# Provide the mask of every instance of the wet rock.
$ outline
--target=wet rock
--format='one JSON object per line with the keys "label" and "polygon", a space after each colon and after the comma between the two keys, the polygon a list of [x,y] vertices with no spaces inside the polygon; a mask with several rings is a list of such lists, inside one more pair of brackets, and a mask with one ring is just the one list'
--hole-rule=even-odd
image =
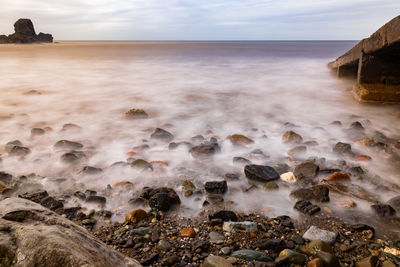
{"label": "wet rock", "polygon": [[61,140],[55,143],[54,148],[58,149],[73,150],[78,150],[84,147],[83,146],[83,145],[77,142],[75,142],[67,140]]}
{"label": "wet rock", "polygon": [[21,142],[18,140],[13,140],[15,141],[11,141],[7,143],[6,142],[5,148],[6,152],[8,152],[9,153],[12,149],[14,146],[18,146],[22,147],[23,146],[22,142]]}
{"label": "wet rock", "polygon": [[364,171],[361,167],[357,166],[353,167],[352,167],[348,169],[348,171],[351,175],[356,176],[360,176],[364,174],[365,173]]}
{"label": "wet rock", "polygon": [[287,154],[292,157],[299,157],[303,155],[307,152],[307,147],[305,146],[297,146],[287,151]]}
{"label": "wet rock", "polygon": [[64,205],[63,204],[61,201],[57,200],[50,196],[46,197],[40,201],[40,204],[45,207],[49,209],[54,211],[60,208],[63,208]]}
{"label": "wet rock", "polygon": [[69,164],[75,164],[79,162],[79,158],[76,154],[72,153],[65,153],[60,157],[62,158],[60,158],[62,162]]}
{"label": "wet rock", "polygon": [[321,251],[333,254],[334,252],[333,248],[327,243],[323,241],[319,240],[315,240],[308,243],[304,245],[300,246],[299,247],[299,251],[300,251],[305,254],[310,256],[314,256],[318,254],[317,253]]}
{"label": "wet rock", "polygon": [[320,211],[321,210],[319,206],[315,205],[313,205],[310,201],[306,200],[299,200],[301,201],[297,201],[294,207],[297,210],[305,214],[307,214],[311,216]]}
{"label": "wet rock", "polygon": [[201,250],[201,252],[207,252],[210,247],[210,242],[206,240],[197,240],[193,242],[192,247],[192,251],[194,252],[198,250]]}
{"label": "wet rock", "polygon": [[268,254],[253,250],[249,250],[245,249],[246,250],[239,250],[232,253],[231,256],[237,258],[246,260],[250,260],[250,261],[254,260],[264,262],[269,262],[274,260],[268,255]]}
{"label": "wet rock", "polygon": [[4,172],[0,171],[0,181],[6,183],[12,182],[11,181],[13,177],[11,174]]}
{"label": "wet rock", "polygon": [[194,238],[196,235],[196,233],[194,229],[192,228],[183,228],[180,233],[180,236],[183,237]]}
{"label": "wet rock", "polygon": [[31,130],[31,136],[38,136],[43,135],[45,134],[45,130],[44,130],[41,128],[34,128],[32,129]]}
{"label": "wet rock", "polygon": [[230,140],[233,145],[245,146],[246,145],[253,143],[254,141],[247,137],[243,135],[239,134],[234,134],[230,136]]}
{"label": "wet rock", "polygon": [[248,165],[252,163],[251,161],[245,158],[241,157],[234,157],[232,160],[233,164],[238,165]]}
{"label": "wet rock", "polygon": [[286,131],[282,137],[282,141],[285,143],[302,143],[303,139],[302,136],[292,131]]}
{"label": "wet rock", "polygon": [[268,182],[270,181],[279,179],[279,175],[275,170],[275,169],[269,166],[260,165],[256,165],[252,164],[253,165],[246,165],[244,169],[245,174],[248,179],[257,181]]}
{"label": "wet rock", "polygon": [[157,249],[163,251],[168,251],[173,249],[174,248],[172,244],[169,241],[165,240],[162,239],[161,241],[160,239],[157,245]]}
{"label": "wet rock", "polygon": [[42,191],[38,191],[29,193],[20,194],[18,197],[29,200],[34,202],[39,203],[44,199],[49,196],[47,191],[41,190]]}
{"label": "wet rock", "polygon": [[353,130],[358,130],[356,131],[361,130],[363,130],[361,131],[365,130],[365,129],[360,122],[356,121],[354,122],[350,125],[350,129]]}
{"label": "wet rock", "polygon": [[304,265],[306,261],[306,256],[300,253],[294,251],[292,250],[286,249],[282,251],[281,251],[278,258],[275,259],[275,264],[278,266],[289,266],[292,264]]}
{"label": "wet rock", "polygon": [[377,267],[378,265],[377,266],[378,261],[378,257],[376,256],[372,256],[372,255],[368,257],[361,260],[357,262],[356,262],[355,266],[358,267]]}
{"label": "wet rock", "polygon": [[111,211],[105,210],[99,210],[101,211],[96,211],[95,214],[96,216],[106,218],[108,219],[112,217],[113,213]]}
{"label": "wet rock", "polygon": [[156,128],[154,132],[151,135],[151,139],[159,140],[161,141],[168,142],[172,141],[172,140],[174,137],[171,133],[165,130],[160,128]]}
{"label": "wet rock", "polygon": [[319,251],[316,255],[318,258],[322,260],[323,264],[323,266],[330,267],[341,267],[342,265],[340,264],[338,259],[332,254],[327,252],[321,251]]}
{"label": "wet rock", "polygon": [[237,218],[236,214],[232,211],[226,210],[221,210],[209,215],[209,219],[210,221],[214,219],[219,219],[223,221],[237,221]]}
{"label": "wet rock", "polygon": [[98,168],[90,166],[84,166],[82,170],[82,173],[89,175],[96,175],[101,173],[104,171],[100,168]]}
{"label": "wet rock", "polygon": [[193,158],[204,159],[204,158],[208,158],[212,156],[216,153],[220,151],[218,144],[203,144],[201,145],[192,147],[189,151],[191,154]]}
{"label": "wet rock", "polygon": [[253,233],[257,232],[257,224],[253,222],[249,221],[239,222],[225,221],[223,225],[223,230],[227,232],[232,232],[234,229],[243,231],[251,233]]}
{"label": "wet rock", "polygon": [[319,169],[319,166],[311,162],[305,162],[300,164],[295,167],[294,172],[295,177],[300,178],[300,179],[307,178],[311,179],[316,177],[318,173]]}
{"label": "wet rock", "polygon": [[[394,197],[387,201],[387,204],[394,208],[396,210],[400,210],[400,196],[395,196],[397,197]],[[1,177],[0,175],[0,179],[1,181]]]}
{"label": "wet rock", "polygon": [[224,202],[224,197],[223,199],[222,195],[216,194],[207,194],[206,196],[206,200],[203,204],[203,206],[205,206],[209,204],[217,205],[218,204]]}
{"label": "wet rock", "polygon": [[147,255],[139,262],[144,266],[148,266],[150,265],[157,260],[159,256],[158,253],[152,253]]}
{"label": "wet rock", "polygon": [[224,243],[225,239],[225,237],[219,233],[214,231],[213,231],[209,233],[209,239],[211,243],[220,244]]}
{"label": "wet rock", "polygon": [[23,157],[26,156],[31,153],[31,151],[28,147],[16,146],[16,145],[12,147],[9,152],[8,152],[10,156],[19,156]]}
{"label": "wet rock", "polygon": [[131,167],[138,170],[151,170],[153,168],[151,164],[148,162],[142,159],[137,159],[130,163],[130,165]]}
{"label": "wet rock", "polygon": [[333,174],[329,176],[326,180],[329,181],[333,182],[337,182],[350,181],[350,177],[347,173],[335,172]]}
{"label": "wet rock", "polygon": [[87,197],[85,201],[88,203],[94,203],[98,204],[105,205],[106,201],[106,198],[102,196],[92,195],[91,195]]}
{"label": "wet rock", "polygon": [[327,186],[323,185],[318,185],[308,188],[304,188],[298,189],[290,193],[291,196],[297,199],[306,200],[314,200],[318,202],[329,202],[329,190]]}
{"label": "wet rock", "polygon": [[160,261],[162,267],[163,266],[173,266],[180,261],[180,258],[176,255],[172,255],[168,256],[164,258]]}
{"label": "wet rock", "polygon": [[125,113],[125,117],[128,119],[135,119],[148,118],[148,114],[142,109],[131,109]]}
{"label": "wet rock", "polygon": [[360,162],[368,162],[372,160],[372,158],[370,156],[366,155],[355,155],[354,158],[355,161]]}
{"label": "wet rock", "polygon": [[279,189],[279,188],[278,184],[272,181],[267,183],[266,182],[263,186],[263,189],[266,190],[275,190]]}
{"label": "wet rock", "polygon": [[264,238],[259,240],[255,243],[255,247],[260,249],[263,250],[273,250],[273,251],[278,253],[284,249],[285,249],[285,242],[281,239],[268,239]]}
{"label": "wet rock", "polygon": [[289,183],[295,183],[297,180],[295,176],[292,172],[287,172],[282,174],[281,173],[280,178],[281,180]]}
{"label": "wet rock", "polygon": [[313,241],[318,240],[323,241],[329,244],[333,244],[336,240],[337,234],[333,232],[321,229],[315,226],[312,226],[304,233],[303,238],[306,239]]}
{"label": "wet rock", "polygon": [[[165,212],[170,210],[176,205],[180,204],[180,200],[179,197],[173,189],[169,189],[165,188],[165,190],[161,190],[153,192],[154,190],[149,194],[152,195],[149,200],[149,205],[152,209],[157,210],[163,211]],[[151,193],[155,193],[154,195]]]}
{"label": "wet rock", "polygon": [[320,258],[316,258],[312,260],[311,260],[307,263],[307,267],[324,267],[321,259]]}
{"label": "wet rock", "polygon": [[63,213],[65,214],[66,218],[70,219],[71,220],[75,219],[77,215],[78,211],[82,210],[81,209],[81,207],[71,207],[69,208],[65,208]]}
{"label": "wet rock", "polygon": [[227,186],[227,182],[225,181],[211,181],[205,183],[205,191],[209,193],[216,194],[223,194],[227,191],[228,187]]}
{"label": "wet rock", "polygon": [[147,215],[146,211],[145,211],[141,209],[135,209],[137,210],[133,210],[127,213],[125,217],[125,222],[132,223],[137,223],[147,219],[148,215]]}
{"label": "wet rock", "polygon": [[239,180],[239,175],[235,173],[227,173],[224,175],[226,180]]}
{"label": "wet rock", "polygon": [[378,216],[383,217],[388,217],[393,216],[396,212],[390,205],[384,204],[375,204],[371,206],[371,207]]}
{"label": "wet rock", "polygon": [[221,257],[217,256],[210,255],[205,259],[204,264],[203,262],[204,267],[233,267],[233,265],[225,259]]}
{"label": "wet rock", "polygon": [[351,154],[351,145],[346,143],[339,142],[334,146],[333,151],[334,152],[340,154]]}
{"label": "wet rock", "polygon": [[[136,261],[121,254],[109,248],[85,229],[37,204],[28,200],[17,198],[9,198],[0,202],[0,216],[2,219],[2,225],[7,226],[8,230],[1,232],[2,247],[1,251],[2,255],[0,262],[4,260],[4,251],[7,251],[13,266],[57,266],[61,264],[65,266],[140,266]],[[25,219],[21,217],[17,220],[6,220],[17,214],[24,214],[30,217]],[[18,257],[12,257],[12,255],[17,255],[18,252]],[[9,263],[3,266],[10,266]]]}
{"label": "wet rock", "polygon": [[61,131],[80,131],[82,128],[79,126],[75,124],[71,123],[67,123],[63,125]]}

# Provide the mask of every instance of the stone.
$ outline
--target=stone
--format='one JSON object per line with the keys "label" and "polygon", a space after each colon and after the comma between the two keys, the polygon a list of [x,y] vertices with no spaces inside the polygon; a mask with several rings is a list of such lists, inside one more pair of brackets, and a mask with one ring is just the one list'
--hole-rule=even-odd
{"label": "stone", "polygon": [[158,259],[159,255],[158,253],[150,253],[152,254],[147,254],[142,260],[140,263],[142,265],[146,266],[150,265]]}
{"label": "stone", "polygon": [[196,235],[196,233],[194,229],[192,228],[183,228],[180,233],[180,236],[183,237],[194,238]]}
{"label": "stone", "polygon": [[197,240],[193,242],[192,247],[192,251],[194,252],[198,250],[201,250],[201,252],[207,252],[210,247],[210,242],[209,242],[206,240]]}
{"label": "stone", "polygon": [[205,183],[205,191],[209,193],[216,194],[223,194],[227,191],[228,187],[227,186],[227,182],[225,181],[211,181]]}
{"label": "stone", "polygon": [[130,163],[130,165],[133,169],[142,170],[150,170],[152,169],[152,165],[148,162],[142,159],[136,159]]}
{"label": "stone", "polygon": [[350,228],[354,231],[362,233],[369,239],[372,239],[374,237],[375,233],[375,229],[372,227],[368,225],[364,224],[355,224],[350,226]]}
{"label": "stone", "polygon": [[183,191],[192,190],[196,189],[196,188],[193,183],[189,180],[184,180],[180,185],[180,190]]}
{"label": "stone", "polygon": [[218,144],[203,144],[201,145],[192,147],[189,151],[193,158],[201,159],[205,159],[211,157],[216,153],[220,151]]}
{"label": "stone", "polygon": [[151,139],[160,140],[160,141],[169,142],[173,140],[174,136],[169,132],[165,130],[160,128],[156,128],[154,132],[151,135]]}
{"label": "stone", "polygon": [[326,252],[322,251],[319,251],[316,256],[323,261],[323,266],[330,267],[340,267],[342,266],[339,261],[338,258],[331,253]]}
{"label": "stone", "polygon": [[246,250],[242,250],[234,251],[231,255],[231,257],[233,257],[246,260],[254,260],[264,262],[269,262],[274,260],[267,254],[258,251],[245,249]]}
{"label": "stone", "polygon": [[241,157],[233,157],[232,161],[234,163],[232,164],[239,165],[248,165],[253,163],[249,160],[245,158]]}
{"label": "stone", "polygon": [[226,221],[237,221],[237,217],[235,212],[227,210],[221,210],[209,215],[209,217],[208,215],[210,221],[215,219],[219,219],[225,222]]}
{"label": "stone", "polygon": [[333,254],[334,252],[332,247],[327,243],[323,241],[319,240],[315,240],[308,243],[304,245],[300,246],[299,247],[299,251],[305,254],[310,256],[314,256],[317,255],[318,252],[322,251]]}
{"label": "stone", "polygon": [[2,255],[0,259],[0,265],[5,266],[59,266],[61,262],[63,266],[141,266],[138,262],[115,251],[108,247],[85,229],[69,220],[60,216],[44,207],[31,201],[24,199],[11,197],[0,202],[0,225],[7,227],[8,231],[1,231]]}
{"label": "stone", "polygon": [[279,188],[278,184],[272,181],[267,183],[266,182],[263,186],[263,189],[266,190],[275,190],[279,189]]}
{"label": "stone", "polygon": [[153,233],[158,233],[155,230],[149,227],[139,227],[130,231],[133,235],[145,236],[145,235]]}
{"label": "stone", "polygon": [[254,141],[247,137],[243,135],[239,134],[234,134],[230,136],[230,140],[233,145],[245,146],[246,145],[253,143]]}
{"label": "stone", "polygon": [[45,131],[41,128],[35,128],[31,129],[31,136],[37,136],[44,135],[45,133]]}
{"label": "stone", "polygon": [[303,140],[302,136],[292,131],[286,131],[282,137],[282,141],[285,143],[302,143],[303,141]]}
{"label": "stone", "polygon": [[287,172],[282,174],[281,173],[280,178],[281,180],[289,183],[295,183],[297,181],[296,177],[293,172]]}
{"label": "stone", "polygon": [[226,173],[224,176],[226,180],[239,180],[239,175],[235,173]]}
{"label": "stone", "polygon": [[38,42],[47,43],[52,43],[53,41],[53,36],[51,34],[45,33],[40,32],[36,37],[38,41]]}
{"label": "stone", "polygon": [[307,267],[324,267],[321,259],[320,258],[316,258],[312,260],[311,260],[307,263]]}
{"label": "stone", "polygon": [[351,152],[351,145],[346,143],[339,142],[337,143],[336,143],[333,149],[333,152],[340,154],[350,154]]}
{"label": "stone", "polygon": [[91,195],[87,197],[85,201],[87,203],[93,203],[103,205],[105,205],[106,201],[106,198],[102,196],[92,195]]}
{"label": "stone", "polygon": [[297,210],[305,214],[307,214],[311,216],[318,212],[321,210],[319,206],[315,205],[313,205],[310,201],[306,200],[301,200],[297,201],[294,207]]}
{"label": "stone", "polygon": [[141,209],[135,209],[137,210],[133,210],[126,214],[125,218],[125,222],[132,223],[137,223],[147,219],[148,215],[147,216],[147,212]]}
{"label": "stone", "polygon": [[257,241],[254,246],[262,250],[273,250],[273,251],[278,253],[284,249],[285,249],[285,242],[281,239],[268,239],[264,238]]}
{"label": "stone", "polygon": [[226,222],[226,220],[223,225],[223,230],[227,232],[232,232],[234,229],[249,232],[249,233],[253,232],[253,233],[257,232],[257,224],[254,222],[249,221],[239,222],[234,222],[230,221]]}
{"label": "stone", "polygon": [[125,113],[125,117],[128,119],[135,119],[148,118],[148,114],[142,109],[131,109]]}
{"label": "stone", "polygon": [[356,262],[355,266],[358,267],[377,267],[378,257],[376,256],[372,256],[372,255],[370,256],[365,258],[357,262]]}
{"label": "stone", "polygon": [[302,254],[289,249],[282,250],[279,254],[278,258],[275,259],[275,264],[278,266],[289,266],[292,264],[304,265],[306,261],[306,256]]}
{"label": "stone", "polygon": [[275,169],[269,166],[260,165],[256,165],[252,164],[253,165],[246,165],[244,169],[245,174],[248,179],[257,181],[268,182],[270,181],[279,179],[279,175],[275,170]]}
{"label": "stone", "polygon": [[180,204],[180,200],[178,195],[177,195],[175,191],[166,189],[168,190],[162,190],[158,193],[156,193],[150,197],[149,201],[149,205],[152,209],[166,212],[170,210],[175,206],[179,204]]}
{"label": "stone", "polygon": [[49,209],[54,211],[60,208],[63,208],[64,206],[62,202],[53,198],[54,197],[49,196],[47,197],[46,197],[40,201],[40,204],[45,207]]}
{"label": "stone", "polygon": [[82,128],[78,125],[71,123],[67,123],[63,125],[61,131],[74,131],[76,132],[82,130]]}
{"label": "stone", "polygon": [[82,170],[82,174],[83,173],[87,175],[95,175],[99,174],[103,172],[104,171],[100,168],[89,166],[84,166]]}
{"label": "stone", "polygon": [[10,156],[18,156],[22,157],[26,156],[31,153],[31,151],[28,147],[16,146],[16,145],[12,147],[9,152],[8,152]]}
{"label": "stone", "polygon": [[74,164],[78,163],[80,158],[74,153],[71,153],[67,152],[69,153],[65,153],[61,156],[60,160],[64,163],[70,164]]}
{"label": "stone", "polygon": [[335,172],[329,176],[326,180],[328,181],[337,182],[350,181],[350,177],[347,173]]}
{"label": "stone", "polygon": [[[396,196],[387,201],[387,204],[394,208],[396,210],[400,210],[400,196]],[[0,179],[1,181],[1,177]]]}
{"label": "stone", "polygon": [[396,212],[390,205],[384,204],[373,204],[375,205],[371,205],[371,207],[378,216],[383,217],[388,217],[393,216]]}
{"label": "stone", "polygon": [[297,199],[306,200],[314,200],[318,202],[329,202],[329,189],[327,186],[323,185],[317,185],[309,188],[303,188],[292,191],[290,195],[295,198]]}
{"label": "stone", "polygon": [[203,264],[204,267],[233,267],[233,266],[230,262],[223,258],[218,256],[210,255],[205,260]]}
{"label": "stone", "polygon": [[75,142],[67,140],[59,140],[61,141],[56,142],[54,146],[54,148],[58,149],[62,149],[71,150],[79,149],[83,148],[83,145],[77,142]]}
{"label": "stone", "polygon": [[294,172],[295,177],[302,179],[303,178],[307,178],[311,179],[316,177],[318,173],[319,169],[319,166],[311,162],[303,162],[295,167]]}
{"label": "stone", "polygon": [[7,36],[3,35],[0,36],[0,43],[23,43],[25,44],[39,42],[53,42],[53,38],[51,34],[38,33],[40,35],[36,35],[32,21],[29,19],[20,19],[15,22],[14,27],[15,33],[11,34]]}
{"label": "stone", "polygon": [[0,181],[6,183],[10,183],[12,180],[13,176],[11,174],[4,172],[0,171]]}
{"label": "stone", "polygon": [[315,226],[312,226],[304,233],[303,238],[306,239],[313,241],[316,240],[320,240],[325,242],[329,244],[333,244],[336,240],[337,234],[333,232],[321,229]]}
{"label": "stone", "polygon": [[43,190],[39,190],[41,191],[37,191],[28,193],[20,194],[18,197],[26,199],[34,202],[39,203],[44,199],[49,196],[47,191]]}
{"label": "stone", "polygon": [[306,153],[307,151],[307,147],[305,146],[297,146],[287,151],[287,154],[292,157],[300,157]]}
{"label": "stone", "polygon": [[13,140],[15,141],[11,141],[7,143],[6,142],[5,148],[6,152],[8,152],[9,153],[12,149],[14,146],[18,146],[22,147],[23,146],[22,142],[21,142],[18,140]]}
{"label": "stone", "polygon": [[225,239],[225,237],[219,233],[214,231],[213,231],[209,233],[209,239],[211,243],[220,244],[224,243]]}
{"label": "stone", "polygon": [[370,156],[366,155],[355,155],[354,158],[355,161],[360,162],[368,162],[372,160],[372,158]]}

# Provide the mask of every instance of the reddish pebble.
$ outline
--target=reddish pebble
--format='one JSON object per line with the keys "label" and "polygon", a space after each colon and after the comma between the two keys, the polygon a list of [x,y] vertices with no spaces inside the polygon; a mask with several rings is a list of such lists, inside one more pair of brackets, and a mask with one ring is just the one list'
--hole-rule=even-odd
{"label": "reddish pebble", "polygon": [[136,152],[130,151],[125,154],[128,156],[133,156],[137,153]]}
{"label": "reddish pebble", "polygon": [[307,267],[323,267],[323,264],[320,258],[316,258],[312,260],[307,263]]}
{"label": "reddish pebble", "polygon": [[164,161],[151,161],[150,164],[158,164],[164,166],[168,166],[168,163]]}
{"label": "reddish pebble", "polygon": [[194,238],[196,235],[196,233],[193,228],[184,228],[183,230],[182,228],[180,235],[181,237],[185,237]]}
{"label": "reddish pebble", "polygon": [[350,176],[349,175],[345,173],[336,172],[334,173],[327,178],[327,181],[346,181],[350,180]]}
{"label": "reddish pebble", "polygon": [[370,156],[366,155],[356,155],[354,158],[355,161],[371,161],[372,158]]}
{"label": "reddish pebble", "polygon": [[257,237],[256,233],[252,232],[250,232],[250,237],[253,238],[257,238]]}

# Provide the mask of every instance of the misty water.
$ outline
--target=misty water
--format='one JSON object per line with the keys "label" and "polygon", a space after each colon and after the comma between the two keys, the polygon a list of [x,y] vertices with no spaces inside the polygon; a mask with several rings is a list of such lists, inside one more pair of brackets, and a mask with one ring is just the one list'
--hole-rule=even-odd
{"label": "misty water", "polygon": [[[245,212],[259,212],[269,216],[286,214],[296,216],[290,196],[292,185],[280,184],[280,190],[266,192],[259,183],[256,189],[248,190],[251,185],[243,173],[243,166],[234,165],[231,158],[241,156],[257,164],[275,165],[279,163],[287,163],[292,171],[297,162],[286,154],[293,146],[282,143],[282,136],[285,131],[292,130],[302,135],[305,141],[316,141],[318,145],[308,147],[302,158],[324,158],[328,166],[336,166],[341,157],[332,152],[332,147],[339,141],[352,143],[354,152],[371,156],[372,160],[368,162],[348,161],[349,166],[362,166],[371,178],[371,182],[354,179],[353,183],[360,185],[383,202],[399,193],[391,184],[400,184],[399,175],[395,165],[384,152],[363,147],[345,131],[357,120],[365,126],[367,137],[374,137],[378,131],[391,138],[399,138],[399,107],[359,104],[352,97],[350,92],[354,81],[338,80],[325,65],[352,47],[356,42],[346,41],[316,42],[64,42],[42,45],[0,45],[0,110],[2,155],[1,170],[17,176],[34,173],[19,189],[21,193],[42,188],[59,197],[80,190],[91,189],[108,196],[106,208],[115,213],[114,219],[118,220],[129,210],[140,206],[128,203],[145,186],[169,186],[178,191],[182,204],[177,212],[186,216],[193,216],[203,210],[204,194],[185,197],[179,189],[180,182],[190,179],[198,189],[203,189],[206,181],[223,180],[226,173],[238,173],[240,180],[228,181],[228,189],[223,206]],[[174,142],[187,141],[197,145],[191,138],[200,134],[206,139],[217,138],[222,151],[207,161],[200,161],[192,158],[185,145],[173,150],[168,149],[168,143],[153,140],[149,137],[157,126],[174,134]],[[61,162],[60,157],[64,152],[53,147],[56,142],[64,139],[82,143],[86,157],[77,165],[72,166]],[[154,171],[141,171],[122,164],[111,166],[116,162],[129,161],[129,157],[144,159],[148,161],[166,161],[168,165],[153,163]],[[4,147],[5,143],[18,139],[32,152],[23,158],[8,155]],[[243,147],[232,146],[228,137],[233,134],[243,134],[254,140],[253,144]],[[127,120],[124,113],[132,108],[143,109],[148,113],[149,119]],[[89,209],[94,208],[73,197],[65,197],[65,206],[83,205]],[[354,199],[358,211],[370,214],[369,202]],[[101,174],[86,175],[81,171],[85,165],[104,169]],[[352,199],[331,193],[331,202],[324,205],[334,210],[342,209],[335,205],[335,199]],[[126,180],[133,184],[132,188],[114,186],[111,190],[106,187]],[[37,127],[45,129],[45,135],[31,136],[31,129]],[[79,125],[81,129],[61,129],[68,123]],[[342,126],[332,125],[332,121],[342,121]],[[250,152],[260,148],[264,155]],[[139,149],[142,144],[149,144],[149,149]],[[328,175],[320,174],[321,179]]]}

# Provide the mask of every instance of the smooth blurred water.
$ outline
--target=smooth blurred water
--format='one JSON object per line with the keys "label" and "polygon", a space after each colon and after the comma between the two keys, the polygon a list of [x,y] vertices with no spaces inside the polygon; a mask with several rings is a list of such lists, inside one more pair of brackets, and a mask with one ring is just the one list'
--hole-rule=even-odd
{"label": "smooth blurred water", "polygon": [[[352,99],[350,92],[353,81],[339,80],[331,74],[326,65],[352,47],[357,42],[346,41],[259,42],[64,42],[48,45],[0,45],[0,89],[1,145],[18,138],[33,151],[24,161],[3,153],[1,169],[16,175],[35,173],[47,178],[38,181],[49,190],[56,192],[88,188],[103,190],[107,185],[120,181],[131,181],[136,192],[143,186],[169,185],[177,189],[181,180],[191,178],[200,189],[205,181],[221,179],[224,172],[236,172],[242,175],[239,181],[230,183],[226,200],[232,200],[237,209],[263,211],[267,206],[273,214],[292,213],[293,200],[289,198],[290,189],[282,189],[276,192],[255,191],[242,192],[249,185],[241,169],[232,164],[232,157],[244,155],[255,149],[261,149],[270,159],[254,159],[255,163],[287,162],[287,150],[291,147],[281,143],[281,136],[288,129],[283,125],[288,122],[295,124],[294,130],[303,136],[305,141],[316,140],[320,145],[307,151],[307,155],[336,160],[338,155],[332,155],[332,147],[338,141],[352,141],[342,130],[329,124],[339,119],[345,128],[357,120],[368,126],[369,132],[378,130],[389,136],[398,136],[400,127],[395,113],[399,111],[399,106],[362,105]],[[150,135],[156,126],[171,131],[177,141],[190,141],[191,137],[200,134],[207,138],[217,136],[223,151],[208,163],[199,163],[192,159],[186,148],[169,151],[168,145],[150,140]],[[136,157],[152,161],[159,160],[168,161],[169,166],[151,173],[138,172],[129,168],[107,168],[116,161],[126,161],[126,153],[147,142],[151,148],[146,151],[136,151]],[[65,166],[60,161],[60,153],[53,149],[54,142],[65,139],[81,142],[88,157],[87,161],[76,167]],[[364,166],[394,183],[399,183],[399,175],[391,171],[379,155],[372,155],[374,160]],[[236,133],[245,134],[256,142],[245,148],[233,147],[225,137]],[[127,209],[127,200],[133,196],[133,192],[119,192],[108,203],[109,209]],[[202,200],[181,197],[183,204],[182,210],[195,215],[201,208]],[[123,115],[131,108],[142,108],[150,115],[149,119],[129,121]],[[86,176],[79,172],[84,164],[104,168],[105,172],[98,176]],[[32,138],[29,131],[34,127],[50,127],[54,129],[43,136]],[[73,123],[83,127],[79,132],[60,131],[64,123]],[[67,182],[60,184],[51,180],[64,177]]]}

